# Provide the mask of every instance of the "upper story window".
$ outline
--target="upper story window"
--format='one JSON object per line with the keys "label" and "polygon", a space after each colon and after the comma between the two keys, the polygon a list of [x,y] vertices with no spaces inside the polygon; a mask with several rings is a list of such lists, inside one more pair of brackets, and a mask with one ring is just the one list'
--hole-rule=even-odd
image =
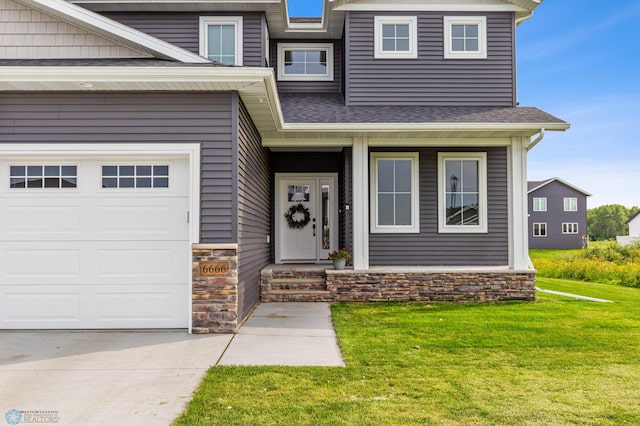
{"label": "upper story window", "polygon": [[469,233],[473,232],[482,233],[488,232],[487,205],[487,190],[486,153],[459,153],[438,153],[439,169],[439,232],[443,233],[450,232]]}
{"label": "upper story window", "polygon": [[564,203],[564,211],[567,212],[573,211],[577,211],[577,198],[575,197],[566,197],[563,199]]}
{"label": "upper story window", "polygon": [[200,17],[200,55],[217,62],[228,65],[242,65],[242,45],[243,21],[242,17],[221,16],[219,17]]}
{"label": "upper story window", "polygon": [[278,80],[326,81],[333,81],[333,44],[329,43],[278,43]]}
{"label": "upper story window", "polygon": [[533,211],[536,212],[546,212],[547,210],[547,198],[545,197],[542,197],[538,198],[533,198]]}
{"label": "upper story window", "polygon": [[419,233],[419,196],[418,171],[419,157],[418,153],[391,153],[373,152],[371,156],[371,233]]}
{"label": "upper story window", "polygon": [[444,16],[444,59],[487,59],[486,17],[482,16]]}
{"label": "upper story window", "polygon": [[376,16],[374,20],[375,46],[374,58],[379,59],[416,59],[418,56],[417,41],[417,16]]}

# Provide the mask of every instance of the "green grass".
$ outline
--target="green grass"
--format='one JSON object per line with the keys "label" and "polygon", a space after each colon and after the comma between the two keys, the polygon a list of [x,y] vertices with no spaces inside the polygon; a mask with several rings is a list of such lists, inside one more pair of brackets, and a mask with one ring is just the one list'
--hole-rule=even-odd
{"label": "green grass", "polygon": [[605,425],[640,424],[640,289],[542,278],[537,282],[540,287],[614,300],[609,305],[540,294],[536,302],[474,305],[374,303],[348,303],[332,305],[334,321],[347,368],[215,367],[211,369],[184,414],[176,421],[177,425],[476,425]]}

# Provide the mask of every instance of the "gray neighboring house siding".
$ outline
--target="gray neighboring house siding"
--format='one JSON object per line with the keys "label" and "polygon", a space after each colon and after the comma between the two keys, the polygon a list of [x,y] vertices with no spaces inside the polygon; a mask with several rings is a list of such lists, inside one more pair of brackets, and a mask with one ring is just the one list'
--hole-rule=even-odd
{"label": "gray neighboring house siding", "polygon": [[[370,105],[487,106],[515,106],[515,77],[514,16],[511,12],[480,13],[446,12],[351,12],[347,12],[345,35],[346,54],[345,59],[346,82],[345,87],[346,106]],[[374,59],[374,16],[418,16],[418,59]],[[444,59],[444,49],[443,16],[487,16],[488,59]]]}
{"label": "gray neighboring house siding", "polygon": [[260,291],[259,282],[261,269],[270,263],[270,244],[266,242],[267,235],[272,235],[271,228],[271,178],[269,153],[267,149],[262,147],[260,136],[242,102],[236,97],[235,103],[238,108],[238,135],[237,139],[238,161],[237,175],[238,231],[238,293],[238,315],[240,319],[245,317],[260,298]]}
{"label": "gray neighboring house siding", "polygon": [[[573,249],[582,247],[582,237],[587,234],[587,196],[583,193],[565,185],[559,181],[554,181],[528,194],[528,205],[529,215],[528,222],[529,248],[536,249]],[[533,198],[547,197],[547,212],[533,212]],[[547,223],[547,237],[533,237],[533,223]],[[564,212],[564,197],[577,197],[577,212]],[[578,223],[578,234],[562,234],[562,223]]]}
{"label": "gray neighboring house siding", "polygon": [[199,55],[199,17],[204,16],[243,16],[243,66],[265,67],[265,19],[263,13],[228,13],[206,12],[192,13],[130,12],[115,13],[111,12],[101,12],[104,16],[192,52]]}
{"label": "gray neighboring house siding", "polygon": [[[393,234],[371,233],[369,240],[370,265],[375,266],[389,265],[394,266],[502,266],[508,264],[508,199],[507,152],[505,148],[469,149],[421,148],[420,149],[386,150],[376,149],[375,152],[386,151],[398,152],[402,151],[419,153],[420,219],[420,234]],[[438,152],[487,152],[488,233],[438,233],[438,225],[437,158]]]}
{"label": "gray neighboring house siding", "polygon": [[3,93],[0,97],[0,143],[201,143],[201,232],[200,239],[202,243],[235,243],[236,229],[236,203],[232,184],[234,148],[232,124],[232,93],[112,93]]}
{"label": "gray neighboring house siding", "polygon": [[307,44],[320,43],[332,43],[334,55],[333,59],[334,71],[334,81],[277,81],[278,92],[304,92],[308,93],[315,92],[325,93],[330,92],[343,92],[343,48],[342,41],[330,40],[320,40],[278,39],[270,41],[270,65],[274,70],[277,77],[278,67],[278,59],[277,55],[278,49],[278,43],[303,43]]}

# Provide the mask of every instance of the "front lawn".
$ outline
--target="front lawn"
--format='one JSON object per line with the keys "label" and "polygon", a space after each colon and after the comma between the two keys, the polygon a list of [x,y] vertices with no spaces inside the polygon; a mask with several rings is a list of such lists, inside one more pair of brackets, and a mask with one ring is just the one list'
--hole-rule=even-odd
{"label": "front lawn", "polygon": [[347,368],[244,367],[215,367],[211,369],[185,412],[175,423],[181,425],[406,425],[423,424],[446,425],[541,425],[584,424],[601,425],[640,424],[640,289],[542,278],[537,281],[539,287],[609,299],[616,303],[602,304],[540,294],[536,302],[474,305],[379,303],[350,303],[333,305],[332,312]]}

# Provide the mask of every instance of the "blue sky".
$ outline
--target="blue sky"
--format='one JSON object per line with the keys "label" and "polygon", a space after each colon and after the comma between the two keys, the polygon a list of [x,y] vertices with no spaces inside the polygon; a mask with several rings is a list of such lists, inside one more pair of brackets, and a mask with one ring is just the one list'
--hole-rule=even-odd
{"label": "blue sky", "polygon": [[[535,106],[571,123],[572,127],[566,132],[547,132],[545,138],[529,154],[529,180],[540,180],[552,177],[559,177],[593,194],[589,201],[589,208],[607,204],[640,205],[640,136],[636,135],[635,125],[640,124],[640,48],[636,31],[640,17],[640,0],[545,0],[536,10],[533,17],[520,25],[517,31],[518,97],[521,106]],[[321,14],[321,0],[289,0],[291,16],[312,16]]]}

